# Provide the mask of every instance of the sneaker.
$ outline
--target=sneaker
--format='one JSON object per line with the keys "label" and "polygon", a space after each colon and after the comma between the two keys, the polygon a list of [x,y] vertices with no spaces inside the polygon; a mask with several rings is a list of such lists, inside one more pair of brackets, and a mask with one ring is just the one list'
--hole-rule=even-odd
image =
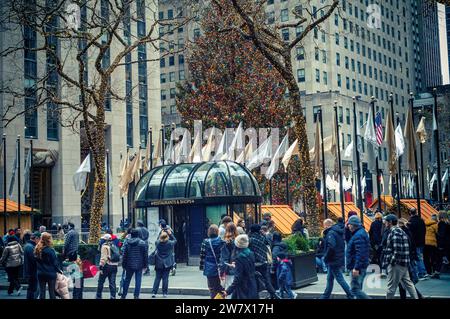
{"label": "sneaker", "polygon": [[167,298],[169,296],[167,294],[163,294],[163,298]]}
{"label": "sneaker", "polygon": [[297,299],[297,295],[299,295],[295,292],[293,292],[293,299]]}
{"label": "sneaker", "polygon": [[430,277],[433,279],[440,279],[440,274],[439,273],[435,273]]}
{"label": "sneaker", "polygon": [[152,294],[151,298],[156,298],[156,295],[154,294]]}
{"label": "sneaker", "polygon": [[17,292],[17,296],[20,296],[23,289],[22,285],[18,290]]}
{"label": "sneaker", "polygon": [[176,274],[176,268],[172,268],[171,273],[172,276],[175,276]]}

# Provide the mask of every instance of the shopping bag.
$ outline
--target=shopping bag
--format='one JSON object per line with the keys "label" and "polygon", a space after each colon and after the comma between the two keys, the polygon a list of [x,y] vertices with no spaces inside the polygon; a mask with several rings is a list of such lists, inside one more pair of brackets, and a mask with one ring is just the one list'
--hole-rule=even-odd
{"label": "shopping bag", "polygon": [[83,277],[86,278],[94,278],[98,271],[98,268],[89,261],[88,260],[84,260],[82,263]]}
{"label": "shopping bag", "polygon": [[217,293],[215,297],[213,298],[216,299],[225,299],[222,293]]}

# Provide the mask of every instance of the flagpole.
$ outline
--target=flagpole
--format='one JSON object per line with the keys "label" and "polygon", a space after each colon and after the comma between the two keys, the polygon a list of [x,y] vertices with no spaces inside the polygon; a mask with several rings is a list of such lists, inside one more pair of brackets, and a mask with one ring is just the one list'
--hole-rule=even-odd
{"label": "flagpole", "polygon": [[[402,177],[403,179],[401,165],[402,160],[402,156],[399,156],[398,161],[398,166],[399,182],[398,186],[399,192],[399,214],[402,214],[401,213],[400,208],[401,198],[403,198],[403,192],[402,194],[403,188],[403,184]],[[399,114],[400,113],[396,112],[397,122],[396,120],[397,127],[400,123],[400,119]],[[402,215],[398,215],[400,216]]]}
{"label": "flagpole", "polygon": [[[124,205],[124,201],[123,194],[120,193],[122,192],[119,192],[121,197],[121,204],[122,222],[122,229],[124,232],[125,228],[125,220]],[[120,159],[122,163],[123,156],[121,152],[120,154]],[[125,160],[128,160],[128,153],[127,156]],[[120,169],[122,170],[122,166]]]}
{"label": "flagpole", "polygon": [[20,135],[18,135],[17,140],[17,146],[18,144],[17,151],[17,156],[18,160],[17,164],[18,170],[18,228],[22,227],[21,226],[21,194],[20,196],[21,190],[21,154],[20,149],[21,145],[20,140]]}
{"label": "flagpole", "polygon": [[34,210],[33,199],[33,195],[32,178],[33,160],[33,139],[30,139],[30,146],[31,158],[29,172],[29,190],[30,198],[31,214],[33,214]]}
{"label": "flagpole", "polygon": [[289,176],[287,168],[286,170],[286,182],[285,180],[286,184],[286,204],[288,205],[290,204],[289,193]]}
{"label": "flagpole", "polygon": [[[397,171],[395,184],[396,188],[398,204],[397,207],[398,215],[400,218],[401,214],[400,203],[401,198],[400,193],[400,186],[399,188],[400,182],[400,172],[398,172]],[[389,99],[391,115],[393,126],[394,124],[395,115],[394,113],[393,98],[393,94],[391,91],[390,96],[390,101]]]}
{"label": "flagpole", "polygon": [[269,182],[269,200],[271,206],[272,204],[272,179],[270,179]]}
{"label": "flagpole", "polygon": [[147,147],[150,147],[150,170],[153,169],[153,150],[152,133],[152,128],[150,125],[149,132],[149,143]]}
{"label": "flagpole", "polygon": [[334,104],[335,119],[336,133],[337,150],[338,160],[339,180],[340,194],[340,201],[341,207],[342,217],[345,221],[345,209],[343,184],[342,173],[341,153],[340,152],[340,137],[338,120],[337,105],[337,101],[335,101]]}
{"label": "flagpole", "polygon": [[327,192],[326,181],[325,162],[324,145],[323,138],[324,140],[323,133],[323,122],[322,109],[321,107],[318,111],[319,114],[318,114],[320,122],[321,141],[321,145],[322,165],[322,178],[323,190],[324,210],[324,214],[326,220],[328,217],[328,203]]}
{"label": "flagpole", "polygon": [[441,169],[441,162],[439,134],[438,126],[437,113],[437,90],[435,87],[433,90],[434,101],[433,110],[433,131],[436,151],[437,165],[437,171],[438,179],[437,177],[438,193],[438,208],[441,209],[442,207],[442,192]]}
{"label": "flagpole", "polygon": [[357,165],[357,205],[360,211],[361,220],[363,220],[363,207],[361,189],[361,177],[360,160],[360,156],[358,146],[357,126],[356,107],[356,98],[354,95],[353,100],[353,106],[354,128],[354,148],[356,156],[356,163],[352,163]]}
{"label": "flagpole", "polygon": [[[126,196],[127,194],[127,217],[129,225],[130,223],[130,216],[131,218],[129,203],[129,198],[128,193],[129,195],[129,191],[128,189]],[[130,147],[128,144],[127,146],[126,161],[130,160],[129,159],[129,151]]]}
{"label": "flagpole", "polygon": [[7,215],[8,217],[7,210],[7,191],[6,189],[7,185],[6,172],[7,174],[6,167],[6,135],[4,132],[3,137],[3,195],[4,203],[3,201],[4,217],[4,233],[0,234],[3,236],[7,231]]}
{"label": "flagpole", "polygon": [[107,221],[108,229],[110,229],[110,180],[109,176],[110,172],[109,165],[110,165],[109,160],[109,151],[107,148],[106,153],[106,161],[107,169],[106,167],[107,175]]}
{"label": "flagpole", "polygon": [[166,165],[165,164],[165,138],[164,125],[163,123],[160,130],[161,134],[161,138],[162,150],[161,154],[162,160],[162,166]]}
{"label": "flagpole", "polygon": [[[377,153],[375,154],[376,158],[375,164],[376,166],[376,181],[377,185],[378,201],[378,208],[380,212],[382,210],[381,203],[381,190],[380,177],[379,179],[380,174],[379,165],[378,150],[377,148]],[[376,131],[375,116],[375,103],[376,101],[374,95],[373,97],[372,95],[370,104],[371,106],[372,112],[372,116],[375,129]]]}
{"label": "flagpole", "polygon": [[[414,158],[416,170],[414,178],[415,180],[416,187],[417,207],[419,217],[421,217],[421,210],[420,191],[419,182],[418,169],[418,165],[417,152],[414,152]],[[412,126],[414,131],[414,134],[416,134],[415,129],[414,119],[413,106],[414,96],[412,92],[411,91],[409,100],[410,106],[410,114],[412,122]],[[412,147],[409,144],[408,147]]]}

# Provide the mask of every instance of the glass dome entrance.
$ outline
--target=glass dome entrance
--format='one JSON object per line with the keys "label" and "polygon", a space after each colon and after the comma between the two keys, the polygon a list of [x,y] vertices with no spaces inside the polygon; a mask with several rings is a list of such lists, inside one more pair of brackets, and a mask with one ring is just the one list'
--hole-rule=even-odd
{"label": "glass dome entrance", "polygon": [[257,203],[261,202],[261,193],[257,182],[251,172],[242,165],[229,161],[221,161],[217,162],[206,162],[194,164],[182,164],[156,167],[145,174],[140,180],[136,186],[135,197],[135,207],[140,208],[172,204],[197,204],[202,202],[209,203]]}

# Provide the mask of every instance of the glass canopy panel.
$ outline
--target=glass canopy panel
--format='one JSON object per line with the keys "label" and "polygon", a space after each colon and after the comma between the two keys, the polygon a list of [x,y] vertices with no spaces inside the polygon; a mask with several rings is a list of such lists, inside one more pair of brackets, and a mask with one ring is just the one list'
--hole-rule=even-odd
{"label": "glass canopy panel", "polygon": [[175,167],[169,174],[166,180],[164,185],[162,199],[174,198],[184,198],[186,195],[186,190],[188,178],[193,169],[197,164],[182,164]]}
{"label": "glass canopy panel", "polygon": [[136,187],[135,192],[135,200],[138,201],[143,201],[146,199],[145,196],[145,192],[148,182],[152,176],[153,174],[157,169],[155,169],[146,173],[139,181]]}
{"label": "glass canopy panel", "polygon": [[148,184],[147,190],[146,193],[146,200],[155,200],[160,199],[159,197],[161,185],[162,180],[165,174],[170,168],[172,166],[161,166],[163,167],[156,168],[154,173]]}
{"label": "glass canopy panel", "polygon": [[205,192],[205,197],[216,196],[223,196],[232,195],[229,189],[228,178],[229,175],[227,165],[223,162],[217,162],[209,171],[206,177],[204,190]]}
{"label": "glass canopy panel", "polygon": [[206,175],[208,171],[215,163],[204,163],[195,171],[192,180],[189,191],[188,196],[192,198],[201,198],[202,196],[202,190],[204,186],[205,182]]}
{"label": "glass canopy panel", "polygon": [[248,172],[239,165],[233,162],[227,162],[230,170],[231,180],[233,191],[233,195],[242,196],[255,196],[255,190],[254,186],[253,181]]}

